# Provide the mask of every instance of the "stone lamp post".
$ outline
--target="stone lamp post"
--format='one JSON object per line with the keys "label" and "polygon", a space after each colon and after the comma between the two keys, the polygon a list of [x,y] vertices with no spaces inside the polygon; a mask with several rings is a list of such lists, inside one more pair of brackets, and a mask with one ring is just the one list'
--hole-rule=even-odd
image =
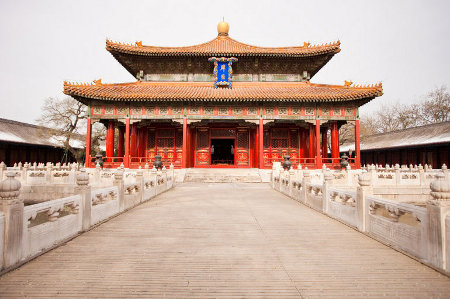
{"label": "stone lamp post", "polygon": [[1,209],[4,214],[5,224],[4,237],[3,268],[7,268],[17,263],[21,260],[24,213],[24,205],[23,200],[18,198],[20,193],[21,183],[15,179],[15,172],[6,172],[6,179],[0,182],[0,204]]}

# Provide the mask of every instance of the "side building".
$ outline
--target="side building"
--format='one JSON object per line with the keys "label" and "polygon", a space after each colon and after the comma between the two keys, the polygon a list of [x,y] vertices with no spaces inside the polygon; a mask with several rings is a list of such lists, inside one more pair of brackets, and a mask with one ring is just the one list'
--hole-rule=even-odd
{"label": "side building", "polygon": [[[56,139],[48,136],[48,128],[31,124],[0,118],[0,161],[4,162],[7,166],[12,166],[16,163],[23,162],[39,163],[75,162],[74,157],[61,146],[59,144]],[[73,145],[78,148],[84,148],[84,142],[79,139],[73,141]]]}
{"label": "side building", "polygon": [[[113,56],[137,81],[129,83],[107,84],[99,80],[86,84],[64,82],[64,93],[89,106],[90,117],[87,130],[86,167],[94,167],[90,146],[93,122],[102,122],[107,129],[105,167],[116,167],[123,163],[125,167],[134,168],[153,162],[155,155],[160,155],[165,164],[173,163],[176,168],[201,167],[217,167],[270,168],[273,161],[281,161],[287,153],[295,166],[299,164],[311,168],[320,168],[324,164],[332,168],[339,167],[339,127],[348,122],[355,123],[356,157],[350,161],[353,167],[360,168],[358,108],[383,93],[381,84],[366,86],[354,86],[351,81],[341,85],[314,84],[309,81],[334,55],[340,52],[340,42],[318,45],[305,44],[293,47],[258,47],[239,42],[229,37],[229,25],[222,21],[218,26],[218,36],[204,44],[182,47],[145,46],[140,40],[134,44],[125,44],[106,40],[106,48]],[[331,135],[331,157],[328,156],[327,134]]]}
{"label": "side building", "polygon": [[[444,164],[449,165],[450,159],[450,121],[438,123],[401,130],[364,137],[361,142],[361,160],[362,164],[376,164],[383,165],[387,164],[392,165],[398,164],[401,165],[411,165],[426,164],[430,165],[434,168],[439,168]],[[341,152],[346,152],[350,150],[354,152],[355,149],[353,143],[341,146]]]}

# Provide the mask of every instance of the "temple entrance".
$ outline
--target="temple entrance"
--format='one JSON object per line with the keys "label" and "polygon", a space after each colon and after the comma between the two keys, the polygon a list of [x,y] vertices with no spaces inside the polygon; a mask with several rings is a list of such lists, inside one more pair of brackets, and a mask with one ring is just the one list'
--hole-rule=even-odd
{"label": "temple entrance", "polygon": [[235,147],[235,139],[211,139],[211,165],[235,165],[234,159]]}

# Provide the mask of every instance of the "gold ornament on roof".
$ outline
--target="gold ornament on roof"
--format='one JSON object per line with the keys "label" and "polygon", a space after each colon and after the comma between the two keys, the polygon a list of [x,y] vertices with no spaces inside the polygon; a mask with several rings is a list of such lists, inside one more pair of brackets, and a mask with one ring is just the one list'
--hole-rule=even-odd
{"label": "gold ornament on roof", "polygon": [[102,85],[102,79],[96,79],[98,80],[93,80],[93,83],[96,85]]}
{"label": "gold ornament on roof", "polygon": [[219,22],[217,26],[218,34],[218,36],[228,36],[229,28],[229,24],[227,22],[223,21],[221,22]]}
{"label": "gold ornament on roof", "polygon": [[344,84],[345,87],[349,87],[354,83],[351,81],[346,81],[345,79]]}

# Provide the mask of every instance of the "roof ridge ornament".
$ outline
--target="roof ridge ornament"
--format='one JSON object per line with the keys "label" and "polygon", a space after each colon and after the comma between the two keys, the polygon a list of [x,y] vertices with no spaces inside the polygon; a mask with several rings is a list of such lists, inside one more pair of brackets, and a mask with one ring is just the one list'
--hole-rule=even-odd
{"label": "roof ridge ornament", "polygon": [[212,57],[207,60],[210,62],[214,62],[214,88],[218,88],[218,86],[228,86],[231,90],[232,86],[231,80],[232,78],[232,63],[238,61],[238,59],[234,57],[229,58],[223,57],[219,58],[215,57]]}
{"label": "roof ridge ornament", "polygon": [[102,83],[102,79],[100,78],[101,79],[93,80],[93,83],[96,85],[100,85],[98,86],[104,85]]}
{"label": "roof ridge ornament", "polygon": [[347,89],[348,88],[354,83],[351,81],[346,81],[345,79],[344,84],[344,85]]}

